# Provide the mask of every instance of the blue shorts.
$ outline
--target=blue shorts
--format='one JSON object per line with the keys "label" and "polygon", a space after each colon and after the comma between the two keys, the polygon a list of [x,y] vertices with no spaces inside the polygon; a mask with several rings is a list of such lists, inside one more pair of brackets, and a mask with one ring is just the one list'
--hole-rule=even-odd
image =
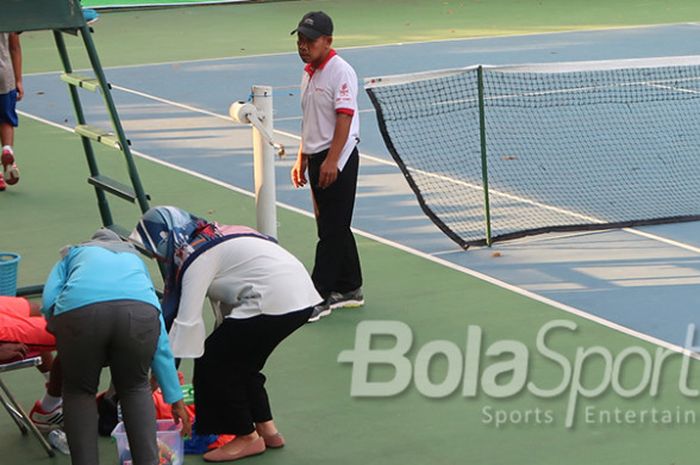
{"label": "blue shorts", "polygon": [[8,124],[14,127],[18,127],[18,117],[16,111],[17,93],[16,89],[9,92],[9,93],[0,95],[0,123]]}

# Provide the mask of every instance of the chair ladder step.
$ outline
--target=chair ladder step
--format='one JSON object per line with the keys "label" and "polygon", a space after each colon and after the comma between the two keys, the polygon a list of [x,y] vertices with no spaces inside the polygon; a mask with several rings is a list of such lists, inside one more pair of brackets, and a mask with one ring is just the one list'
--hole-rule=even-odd
{"label": "chair ladder step", "polygon": [[100,85],[98,80],[94,78],[83,76],[73,73],[63,73],[60,77],[62,81],[68,84],[73,86],[78,87],[94,92],[100,89]]}
{"label": "chair ladder step", "polygon": [[75,127],[75,133],[81,136],[95,141],[99,143],[118,150],[122,150],[118,137],[114,132],[99,128],[87,125],[79,125]]}
{"label": "chair ladder step", "polygon": [[[113,179],[102,175],[88,177],[88,183],[104,191],[131,202],[135,203],[137,196],[132,187]],[[150,200],[150,196],[146,193],[146,198]]]}

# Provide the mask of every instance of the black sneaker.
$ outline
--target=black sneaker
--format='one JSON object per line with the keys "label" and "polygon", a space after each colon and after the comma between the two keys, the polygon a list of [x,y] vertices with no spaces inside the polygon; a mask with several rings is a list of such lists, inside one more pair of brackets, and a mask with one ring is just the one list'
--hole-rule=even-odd
{"label": "black sneaker", "polygon": [[328,298],[321,303],[313,307],[313,310],[311,315],[307,321],[309,323],[317,322],[322,318],[327,316],[331,314],[331,309]]}
{"label": "black sneaker", "polygon": [[364,299],[361,287],[346,293],[332,292],[327,300],[331,310],[341,308],[356,308],[364,305]]}

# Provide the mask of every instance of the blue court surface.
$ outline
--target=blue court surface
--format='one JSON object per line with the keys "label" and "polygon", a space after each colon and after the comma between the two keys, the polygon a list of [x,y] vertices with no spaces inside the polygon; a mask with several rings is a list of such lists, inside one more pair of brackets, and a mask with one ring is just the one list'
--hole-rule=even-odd
{"label": "blue court surface", "polygon": [[[383,143],[370,102],[363,92],[361,99],[361,171],[354,225],[358,232],[496,283],[631,334],[661,344],[684,345],[688,323],[700,324],[700,223],[688,223],[610,231],[544,235],[500,243],[491,248],[473,248],[463,252],[427,219]],[[232,58],[111,68],[105,63],[122,119],[136,153],[249,192],[253,189],[251,135],[248,127],[233,124],[227,116],[230,102],[247,99],[253,83],[274,86],[275,127],[279,141],[286,145],[288,156],[277,164],[278,202],[310,216],[312,208],[309,190],[297,191],[290,186],[289,173],[295,157],[300,129],[299,83],[303,67],[290,40],[290,53],[240,58]],[[562,33],[351,48],[338,52],[354,66],[360,78],[483,64],[511,64],[700,55],[700,24],[680,24],[599,31]],[[27,95],[19,110],[24,114],[70,129],[75,123],[65,86],[53,72],[25,77]],[[108,128],[99,95],[85,99],[88,121]]]}

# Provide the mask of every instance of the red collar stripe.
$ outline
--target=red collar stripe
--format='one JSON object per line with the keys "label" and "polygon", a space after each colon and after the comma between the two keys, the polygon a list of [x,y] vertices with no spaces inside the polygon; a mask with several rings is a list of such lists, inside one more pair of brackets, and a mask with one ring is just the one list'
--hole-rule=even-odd
{"label": "red collar stripe", "polygon": [[318,67],[314,68],[310,63],[305,66],[305,71],[312,77],[315,71],[320,69],[320,70],[324,69],[325,65],[336,55],[335,49],[331,49],[330,51],[324,60]]}

